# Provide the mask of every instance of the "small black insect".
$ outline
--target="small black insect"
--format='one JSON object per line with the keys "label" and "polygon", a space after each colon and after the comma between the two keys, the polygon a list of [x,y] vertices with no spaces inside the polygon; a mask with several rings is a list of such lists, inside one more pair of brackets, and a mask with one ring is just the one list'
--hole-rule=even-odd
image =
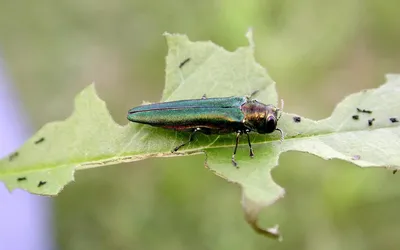
{"label": "small black insect", "polygon": [[38,187],[40,187],[46,184],[48,182],[44,181],[40,181],[37,186]]}
{"label": "small black insect", "polygon": [[373,112],[370,110],[368,110],[357,108],[357,111],[361,113],[365,113],[370,114]]}
{"label": "small black insect", "polygon": [[17,180],[18,182],[27,180],[27,178],[25,177],[21,177],[17,178]]}
{"label": "small black insect", "polygon": [[33,143],[37,144],[42,143],[42,142],[46,140],[44,139],[46,138],[42,137]]}
{"label": "small black insect", "polygon": [[369,119],[368,122],[368,126],[372,126],[374,121],[375,121],[375,118],[371,118],[373,119]]}
{"label": "small black insect", "polygon": [[397,174],[396,173],[398,170],[396,168],[394,171],[393,169],[393,174]]}
{"label": "small black insect", "polygon": [[19,156],[19,153],[17,152],[12,153],[9,157],[9,161],[13,161],[15,158]]}
{"label": "small black insect", "polygon": [[179,68],[181,68],[192,59],[190,58],[188,58],[186,59],[180,63]]}
{"label": "small black insect", "polygon": [[354,115],[353,114],[352,119],[357,120],[359,120],[359,115]]}
{"label": "small black insect", "polygon": [[301,117],[295,116],[294,118],[293,116],[293,121],[296,123],[300,123],[301,121]]}
{"label": "small black insect", "polygon": [[390,118],[390,121],[393,123],[399,122],[400,121],[396,118]]}

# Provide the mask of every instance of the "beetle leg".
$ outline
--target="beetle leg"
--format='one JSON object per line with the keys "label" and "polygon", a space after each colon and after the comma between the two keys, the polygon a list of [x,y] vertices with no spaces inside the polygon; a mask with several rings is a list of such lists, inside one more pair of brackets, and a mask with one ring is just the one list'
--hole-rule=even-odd
{"label": "beetle leg", "polygon": [[282,142],[284,138],[284,135],[282,130],[278,128],[274,129],[278,131],[279,131],[281,135],[280,143],[281,142]]}
{"label": "beetle leg", "polygon": [[254,152],[251,144],[250,137],[248,131],[246,131],[247,139],[248,139],[248,143],[250,151],[250,157],[254,157]]}
{"label": "beetle leg", "polygon": [[239,138],[242,133],[243,132],[239,131],[236,134],[236,142],[234,150],[232,157],[232,164],[236,167],[238,167],[236,162],[235,160],[235,156],[237,149],[239,141]]}
{"label": "beetle leg", "polygon": [[200,128],[196,128],[196,130],[195,128],[191,134],[190,133],[189,139],[188,141],[176,147],[172,150],[172,154],[173,153],[177,151],[182,147],[189,143],[193,140],[193,137],[196,132],[200,130]]}

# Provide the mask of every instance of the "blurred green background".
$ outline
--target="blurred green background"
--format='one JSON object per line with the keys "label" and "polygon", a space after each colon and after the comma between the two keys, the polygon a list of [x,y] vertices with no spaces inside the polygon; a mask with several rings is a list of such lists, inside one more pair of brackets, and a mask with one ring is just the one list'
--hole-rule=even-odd
{"label": "blurred green background", "polygon": [[[247,43],[244,35],[249,26],[253,27],[257,59],[268,71],[277,84],[279,96],[285,100],[285,111],[316,119],[328,117],[336,104],[347,95],[365,88],[372,88],[384,83],[384,73],[400,73],[400,21],[397,0],[378,1],[374,0],[303,1],[269,0],[230,1],[224,0],[186,1],[181,0],[155,1],[120,0],[18,1],[2,0],[0,4],[0,50],[35,130],[50,121],[65,119],[73,110],[73,97],[93,80],[116,121],[124,125],[126,111],[144,100],[155,101],[160,99],[164,81],[164,59],[167,49],[162,33],[166,31],[184,33],[192,40],[211,40],[230,50]],[[240,204],[240,189],[214,175],[203,167],[203,156],[168,159],[158,159],[76,172],[76,182],[70,184],[54,199],[56,236],[60,249],[313,249],[400,249],[400,220],[397,216],[400,205],[400,177],[382,169],[363,169],[337,160],[327,161],[305,154],[290,152],[282,155],[279,166],[272,172],[276,182],[286,189],[286,197],[262,212],[261,224],[269,226],[279,223],[285,240],[280,243],[255,234],[244,220]]]}

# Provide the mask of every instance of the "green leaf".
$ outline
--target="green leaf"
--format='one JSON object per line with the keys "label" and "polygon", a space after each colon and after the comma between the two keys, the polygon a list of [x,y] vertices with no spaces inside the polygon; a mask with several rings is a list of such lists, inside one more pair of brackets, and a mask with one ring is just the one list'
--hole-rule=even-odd
{"label": "green leaf", "polygon": [[[396,153],[400,151],[398,123],[391,122],[389,118],[400,114],[400,105],[397,101],[400,97],[400,76],[390,75],[386,84],[377,89],[365,91],[350,96],[338,105],[331,117],[320,121],[301,118],[301,122],[295,122],[292,114],[283,113],[278,125],[285,133],[285,140],[281,143],[279,132],[267,135],[251,134],[252,142],[256,156],[250,159],[246,138],[241,141],[236,158],[240,168],[234,168],[230,161],[234,145],[235,135],[196,135],[195,141],[175,154],[171,154],[171,149],[188,139],[188,134],[132,123],[122,126],[115,123],[108,111],[104,102],[98,98],[93,83],[77,96],[75,102],[75,112],[65,121],[50,123],[44,126],[15,153],[0,161],[0,178],[10,190],[21,188],[33,193],[45,195],[56,195],[68,183],[72,181],[75,170],[141,160],[150,157],[165,157],[206,153],[206,166],[218,175],[243,187],[242,203],[246,219],[256,231],[278,239],[279,235],[277,228],[264,229],[258,226],[257,219],[261,209],[273,203],[284,195],[284,190],[272,180],[270,172],[278,163],[280,153],[292,150],[308,152],[327,159],[337,158],[352,162],[360,166],[372,166],[395,167],[399,166],[400,158]],[[161,101],[198,98],[205,94],[209,97],[220,96],[238,96],[249,95],[256,90],[261,90],[256,98],[265,103],[277,105],[278,100],[275,84],[261,66],[255,62],[253,41],[250,31],[247,36],[251,45],[229,52],[210,42],[190,42],[186,36],[165,34],[169,48],[166,69],[166,83]],[[358,112],[356,108],[371,110],[372,114]],[[375,118],[372,126],[368,126],[368,120]],[[357,121],[351,117],[356,114],[360,116]]]}
{"label": "green leaf", "polygon": [[[223,160],[222,153],[227,157],[231,151],[224,149],[205,149],[209,157],[208,164],[219,175],[230,181],[240,184],[243,188],[242,204],[248,221],[258,232],[278,238],[279,234],[274,228],[263,230],[256,225],[259,212],[262,208],[269,205],[283,196],[284,192],[271,178],[270,173],[273,167],[277,165],[280,153],[293,150],[307,152],[326,159],[341,159],[355,164],[362,167],[382,167],[396,169],[400,167],[400,131],[399,122],[394,122],[389,118],[395,118],[400,121],[400,75],[388,75],[386,84],[377,89],[366,90],[349,96],[338,104],[331,116],[325,120],[315,121],[301,117],[300,124],[293,119],[298,115],[284,113],[279,122],[279,127],[286,132],[285,139],[281,144],[277,139],[273,140],[268,136],[254,135],[252,143],[257,156],[250,161],[240,162],[241,168],[237,170],[233,169]],[[357,111],[356,109],[372,111],[371,114]],[[354,115],[358,115],[358,119],[353,119]],[[238,155],[245,155],[244,151]]]}
{"label": "green leaf", "polygon": [[[300,127],[295,124],[284,123],[284,128],[291,132],[288,136],[294,140],[286,141],[282,144],[282,152],[291,150],[302,151],[314,154],[325,159],[331,159],[336,158],[351,162],[362,167],[370,167],[377,166],[397,169],[400,165],[400,143],[400,123],[395,120],[400,120],[400,75],[387,75],[387,83],[376,89],[366,90],[349,96],[339,103],[330,117],[326,119],[318,121],[313,121],[305,118]],[[290,120],[291,115],[285,115],[284,120]],[[371,111],[372,113],[361,112],[356,109]],[[353,118],[354,114],[358,116],[358,120]],[[397,119],[392,121],[391,118]]]}

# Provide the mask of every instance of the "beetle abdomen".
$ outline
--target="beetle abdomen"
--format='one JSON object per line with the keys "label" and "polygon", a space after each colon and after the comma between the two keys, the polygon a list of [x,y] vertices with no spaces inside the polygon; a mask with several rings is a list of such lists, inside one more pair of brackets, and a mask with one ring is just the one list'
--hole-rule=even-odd
{"label": "beetle abdomen", "polygon": [[128,119],[133,122],[141,123],[161,127],[179,130],[185,130],[198,127],[203,128],[208,128],[214,130],[223,129],[229,127],[235,128],[241,125],[244,117],[244,115],[239,108],[212,108],[214,109],[206,108],[176,108],[174,109],[154,109],[146,111],[141,111],[128,114]]}
{"label": "beetle abdomen", "polygon": [[181,130],[189,130],[195,128],[203,128],[211,132],[228,133],[238,129],[242,129],[243,125],[244,114],[241,110],[241,106],[247,101],[247,97],[229,97],[225,98],[214,98],[176,101],[150,104],[133,108],[129,111],[127,119],[131,121],[170,129]]}

